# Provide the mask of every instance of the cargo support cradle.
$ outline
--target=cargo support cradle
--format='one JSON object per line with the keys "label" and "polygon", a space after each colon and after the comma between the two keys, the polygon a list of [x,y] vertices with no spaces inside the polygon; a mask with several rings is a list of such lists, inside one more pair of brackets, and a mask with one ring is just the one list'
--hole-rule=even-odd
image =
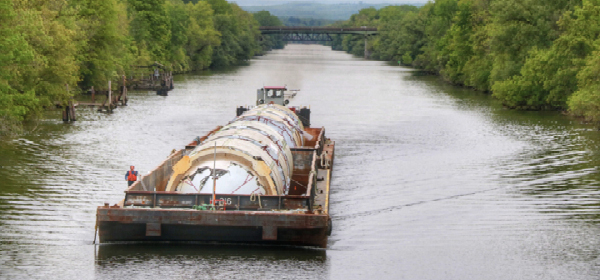
{"label": "cargo support cradle", "polygon": [[[205,210],[201,211],[190,209],[191,206],[210,203],[210,195],[202,194],[184,194],[172,192],[142,191],[127,190],[125,200],[119,205],[110,206],[106,204],[97,208],[97,215],[100,243],[137,241],[146,242],[168,241],[181,242],[197,241],[202,242],[243,242],[326,247],[328,236],[331,232],[331,221],[329,215],[329,185],[331,178],[331,167],[333,163],[334,142],[325,144],[323,140],[320,151],[326,150],[325,157],[330,166],[315,166],[318,144],[315,147],[312,165],[318,176],[325,175],[326,178],[315,178],[314,188],[306,191],[312,195],[263,196],[253,201],[248,195],[217,195],[217,200],[229,201],[226,211],[222,210],[224,205],[216,210]],[[305,211],[289,210],[305,208]]]}

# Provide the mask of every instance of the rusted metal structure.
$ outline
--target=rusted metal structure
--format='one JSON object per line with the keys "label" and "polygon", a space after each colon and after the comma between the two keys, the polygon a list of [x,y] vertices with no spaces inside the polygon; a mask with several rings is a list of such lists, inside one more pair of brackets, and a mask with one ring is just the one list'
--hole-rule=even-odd
{"label": "rusted metal structure", "polygon": [[156,90],[158,94],[162,95],[174,88],[173,81],[173,75],[171,71],[167,71],[164,65],[157,62],[150,65],[134,66],[138,71],[134,70],[134,74],[128,80],[131,85],[131,88],[135,90]]}
{"label": "rusted metal structure", "polygon": [[106,204],[97,208],[97,226],[100,242],[155,241],[245,242],[325,247],[332,227],[329,211],[329,191],[335,143],[325,137],[325,129],[306,127],[296,113],[305,108],[287,107],[272,103],[237,110],[238,116],[226,126],[220,126],[203,136],[197,138],[183,149],[173,153],[158,167],[126,190],[124,200],[112,206]]}

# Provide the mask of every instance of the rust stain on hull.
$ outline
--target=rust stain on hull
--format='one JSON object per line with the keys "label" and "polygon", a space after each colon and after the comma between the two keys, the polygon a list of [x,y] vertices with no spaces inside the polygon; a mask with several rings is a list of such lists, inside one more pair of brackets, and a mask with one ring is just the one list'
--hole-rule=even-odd
{"label": "rust stain on hull", "polygon": [[329,228],[329,216],[325,215],[305,214],[284,214],[273,212],[245,211],[205,211],[166,209],[130,209],[98,207],[97,218],[101,243],[131,241],[193,241],[250,242],[272,244],[326,247]]}

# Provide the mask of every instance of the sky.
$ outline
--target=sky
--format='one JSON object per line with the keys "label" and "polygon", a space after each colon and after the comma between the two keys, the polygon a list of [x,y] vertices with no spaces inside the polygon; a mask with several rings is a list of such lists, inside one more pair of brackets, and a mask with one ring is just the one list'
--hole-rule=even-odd
{"label": "sky", "polygon": [[355,0],[354,1],[348,0],[321,0],[317,1],[297,0],[229,0],[230,2],[234,2],[241,6],[253,6],[272,5],[276,5],[283,4],[289,2],[316,2],[324,4],[330,4],[349,3],[356,4],[360,2],[367,4],[377,4],[381,3],[392,4],[425,4],[430,0],[361,0],[363,1]]}

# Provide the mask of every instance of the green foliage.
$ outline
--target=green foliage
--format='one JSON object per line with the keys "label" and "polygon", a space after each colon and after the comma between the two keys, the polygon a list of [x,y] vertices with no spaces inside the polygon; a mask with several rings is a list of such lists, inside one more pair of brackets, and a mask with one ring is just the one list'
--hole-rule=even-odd
{"label": "green foliage", "polygon": [[15,94],[13,100],[16,107],[2,110],[12,111],[16,108],[18,119],[24,119],[38,116],[44,106],[50,106],[54,101],[65,102],[70,98],[70,93],[65,90],[67,85],[74,87],[78,80],[79,64],[76,58],[77,51],[81,45],[78,40],[78,27],[74,15],[76,11],[73,7],[69,6],[66,0],[41,1],[25,0],[12,3],[16,16],[14,25],[7,28],[14,28],[26,42],[19,40],[21,52],[28,53],[27,57],[32,60],[16,65],[18,74],[8,81]]}
{"label": "green foliage", "polygon": [[212,60],[213,48],[221,43],[219,37],[219,33],[214,29],[213,16],[213,12],[210,6],[207,2],[201,1],[195,4],[190,3],[186,4],[180,4],[173,6],[171,13],[173,31],[177,36],[173,37],[171,47],[174,51],[171,53],[178,56],[175,61],[181,61],[176,69],[177,64],[174,65],[174,70],[179,71],[200,70],[208,68]]}
{"label": "green foliage", "polygon": [[258,29],[259,25],[252,15],[244,11],[238,6],[235,4],[231,4],[234,14],[234,15],[238,20],[237,22],[239,25],[237,36],[235,38],[237,42],[241,48],[241,52],[236,52],[236,64],[246,61],[252,58],[253,56],[261,51],[261,49],[258,42],[261,35]]}
{"label": "green foliage", "polygon": [[[285,47],[285,43],[282,39],[282,35],[263,35],[261,38],[260,45],[263,52],[273,49],[282,49]],[[267,11],[260,11],[253,14],[254,19],[258,22],[259,26],[282,26],[283,24],[281,20],[277,17],[272,15]]]}
{"label": "green foliage", "polygon": [[281,20],[277,17],[273,15],[268,11],[262,10],[264,11],[260,11],[253,13],[254,18],[256,19],[260,26],[282,26],[283,24]]}
{"label": "green foliage", "polygon": [[17,15],[10,0],[0,0],[0,47],[3,51],[0,54],[0,134],[12,129],[15,121],[22,120],[31,108],[36,106],[34,89],[30,88],[23,88],[15,81],[22,80],[23,68],[29,66],[33,62],[34,56],[34,51],[18,28],[14,28],[18,24]]}
{"label": "green foliage", "polygon": [[165,61],[169,56],[167,52],[171,37],[171,22],[168,16],[165,0],[128,0],[130,10],[131,26],[132,34],[138,48],[138,59],[137,63],[142,64],[148,64],[154,61]]}
{"label": "green foliage", "polygon": [[458,10],[458,0],[440,0],[435,2],[431,2],[425,5],[420,11],[421,17],[425,18],[425,26],[424,31],[426,40],[421,50],[422,53],[418,55],[413,64],[418,67],[433,72],[440,72],[448,61],[448,57],[444,55],[444,50],[448,44],[448,36],[444,36],[452,26],[454,17]]}
{"label": "green foliage", "polygon": [[448,80],[457,84],[462,84],[466,79],[465,66],[474,54],[472,32],[474,28],[474,9],[472,1],[464,1],[458,4],[458,10],[453,20],[453,24],[444,36],[446,45],[441,48],[439,52],[444,59],[443,63],[439,72]]}
{"label": "green foliage", "polygon": [[[190,60],[185,50],[185,46],[188,41],[188,30],[198,27],[196,25],[192,26],[192,20],[193,18],[188,15],[188,7],[182,2],[167,2],[167,12],[170,20],[171,34],[171,38],[168,51],[170,55],[171,69],[176,72],[181,72],[189,70],[191,68],[190,64]],[[193,11],[196,5],[190,4],[189,9]]]}
{"label": "green foliage", "polygon": [[494,62],[490,77],[491,84],[506,80],[518,74],[531,50],[537,48],[544,49],[550,47],[559,34],[557,21],[573,1],[569,0],[554,0],[550,1],[532,0],[494,0],[490,6],[492,21],[488,26],[488,32],[490,39],[490,52],[494,58]]}
{"label": "green foliage", "polygon": [[[464,37],[465,33],[469,33],[469,38],[472,49],[472,56],[463,58],[466,60],[461,72],[460,70],[448,70],[448,74],[455,71],[458,79],[455,83],[460,83],[482,91],[489,91],[491,87],[489,79],[493,65],[493,58],[490,52],[490,43],[487,26],[491,20],[489,13],[489,0],[476,0],[474,1],[463,1],[466,3],[470,2],[472,11],[470,13],[469,23],[461,28],[461,32],[455,33],[455,31],[450,32],[448,36]],[[460,15],[463,16],[462,6]],[[456,44],[460,44],[460,42],[453,42]],[[450,75],[448,78],[452,80]],[[462,82],[458,81],[462,78]]]}
{"label": "green foliage", "polygon": [[377,36],[370,42],[373,46],[372,58],[394,61],[400,61],[402,64],[411,65],[423,45],[422,40],[424,37],[423,23],[418,20],[418,9],[413,6],[403,5],[405,6],[389,6],[384,8],[379,11],[380,17],[380,35]]}
{"label": "green foliage", "polygon": [[[574,93],[568,101],[568,105],[572,113],[578,116],[581,116],[590,121],[596,122],[600,122],[600,51],[596,51],[587,64],[578,74],[579,90]],[[600,48],[600,45],[596,44],[596,48]]]}
{"label": "green foliage", "polygon": [[584,41],[578,50],[585,54],[590,48],[594,50],[584,59],[585,64],[577,74],[578,90],[573,93],[569,98],[567,104],[573,114],[584,117],[591,121],[600,122],[600,31],[600,1],[596,0],[585,0],[582,9],[577,9],[574,14],[577,29],[586,31],[586,36],[581,36],[587,39],[595,39],[593,45],[589,45],[589,41]]}
{"label": "green foliage", "polygon": [[215,28],[221,35],[221,44],[215,47],[211,67],[220,67],[239,64],[244,61],[249,59],[256,53],[260,52],[260,47],[257,42],[260,35],[258,28],[258,24],[252,16],[242,10],[235,4],[230,4],[224,0],[207,0],[214,11],[213,19]]}
{"label": "green foliage", "polygon": [[128,33],[127,29],[119,28],[123,24],[127,25],[127,16],[126,5],[116,0],[95,1],[93,0],[78,0],[72,2],[79,7],[78,17],[78,21],[80,28],[80,35],[85,43],[80,46],[78,61],[80,62],[80,87],[87,88],[94,86],[105,85],[106,81],[117,75],[117,73],[123,73],[126,67],[131,64],[133,57],[129,50],[131,42],[127,39]]}
{"label": "green foliage", "polygon": [[545,107],[564,108],[568,99],[573,92],[577,90],[577,74],[585,64],[585,62],[595,49],[594,42],[600,36],[600,7],[592,5],[591,1],[586,1],[585,6],[575,8],[575,12],[567,11],[558,23],[562,32],[559,38],[555,40],[550,48],[541,50],[537,49],[532,50],[521,69],[520,74],[504,81],[498,82],[493,87],[494,95],[510,106],[523,106],[529,108],[538,108]]}

